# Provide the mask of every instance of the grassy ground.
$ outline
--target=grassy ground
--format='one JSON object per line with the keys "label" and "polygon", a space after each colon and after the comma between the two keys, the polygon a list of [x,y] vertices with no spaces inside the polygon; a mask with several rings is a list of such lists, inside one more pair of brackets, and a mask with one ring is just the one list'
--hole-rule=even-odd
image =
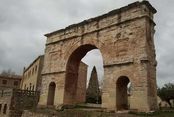
{"label": "grassy ground", "polygon": [[90,110],[77,109],[79,108],[75,109],[69,109],[61,111],[58,111],[50,109],[44,109],[38,110],[34,113],[39,113],[45,115],[49,115],[49,116],[51,115],[57,117],[174,117],[174,109],[168,108],[163,109],[152,113],[120,113],[120,114],[113,112],[105,112],[93,110],[94,111]]}
{"label": "grassy ground", "polygon": [[150,114],[142,113],[133,114],[131,115],[135,115],[135,117],[174,117],[174,112],[165,112],[160,111]]}
{"label": "grassy ground", "polygon": [[129,113],[136,116],[134,117],[138,116],[136,117],[174,117],[174,108],[162,108],[161,110],[151,113]]}

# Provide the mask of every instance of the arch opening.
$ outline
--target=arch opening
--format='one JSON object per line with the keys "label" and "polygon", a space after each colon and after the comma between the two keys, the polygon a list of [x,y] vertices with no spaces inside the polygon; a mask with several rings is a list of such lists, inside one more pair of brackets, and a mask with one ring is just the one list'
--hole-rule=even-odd
{"label": "arch opening", "polygon": [[[85,58],[88,54],[89,53],[93,50],[99,49],[96,46],[88,44],[78,47],[72,54],[71,54],[68,60],[66,68],[65,88],[64,97],[64,104],[70,104],[81,103],[85,103],[86,101],[86,91],[88,87],[89,80],[91,75],[90,76],[93,66],[94,68],[94,64],[92,62],[88,64],[88,62],[86,62]],[[81,65],[85,63],[86,65],[88,70],[86,71],[84,71],[84,67]],[[103,66],[103,59],[102,61],[102,68]],[[85,75],[86,73],[86,77]]]}
{"label": "arch opening", "polygon": [[48,106],[51,105],[49,106],[54,105],[54,101],[55,93],[56,84],[53,82],[52,81],[49,85],[48,93],[47,104]]}
{"label": "arch opening", "polygon": [[128,110],[130,105],[129,102],[130,95],[131,89],[131,84],[129,78],[126,76],[122,76],[120,77],[119,77],[116,83],[116,106],[117,110]]}

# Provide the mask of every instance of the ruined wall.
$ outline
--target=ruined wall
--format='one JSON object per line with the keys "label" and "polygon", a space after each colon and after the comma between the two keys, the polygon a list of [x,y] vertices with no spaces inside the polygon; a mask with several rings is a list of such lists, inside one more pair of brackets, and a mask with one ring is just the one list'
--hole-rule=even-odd
{"label": "ruined wall", "polygon": [[[1,95],[0,100],[0,108],[1,106],[0,111],[0,117],[9,117],[11,104],[12,93],[12,89],[7,89],[5,90],[0,90],[0,97]],[[5,103],[7,106],[6,110],[5,108]]]}
{"label": "ruined wall", "polygon": [[41,96],[40,100],[39,105],[46,105],[47,96],[48,92],[48,86],[51,81],[56,82],[56,90],[54,104],[57,105],[64,104],[64,98],[66,70],[67,63],[70,56],[75,50],[83,45],[89,44],[94,46],[100,50],[102,54],[103,58],[104,68],[104,83],[102,95],[102,107],[113,110],[117,110],[116,103],[116,80],[121,76],[127,76],[132,84],[132,95],[130,99],[130,109],[136,109],[140,111],[146,111],[153,110],[157,108],[156,99],[156,65],[154,44],[153,39],[155,22],[154,24],[153,19],[153,15],[157,11],[146,1],[141,2],[136,2],[122,8],[114,10],[106,14],[102,15],[98,17],[89,19],[77,24],[72,25],[63,29],[47,34],[46,33],[47,39],[45,53],[44,67],[42,73],[42,85]]}
{"label": "ruined wall", "polygon": [[[37,92],[24,90],[16,89],[7,89],[5,90],[0,90],[0,117],[21,117],[23,110],[28,109],[32,109],[36,108],[39,98],[39,93]],[[6,104],[6,108],[5,106]]]}

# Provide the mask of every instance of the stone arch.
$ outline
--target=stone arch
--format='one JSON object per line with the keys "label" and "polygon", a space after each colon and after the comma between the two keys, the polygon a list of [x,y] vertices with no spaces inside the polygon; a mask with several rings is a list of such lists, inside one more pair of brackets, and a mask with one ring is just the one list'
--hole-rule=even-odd
{"label": "stone arch", "polygon": [[[80,48],[88,47],[92,49],[90,49],[83,55],[85,56],[87,52],[88,52],[94,49],[99,49],[101,53],[103,53],[102,43],[103,45],[103,43],[99,41],[101,40],[93,39],[93,38],[90,40],[84,40],[83,38],[83,42],[82,44],[82,40],[77,40],[79,41],[73,42],[73,43],[65,52],[65,54],[64,59],[68,61],[65,62],[68,63],[69,59],[72,55],[72,53],[73,53],[79,49]],[[102,54],[103,61],[104,61],[104,57]]]}
{"label": "stone arch", "polygon": [[117,79],[116,86],[116,106],[117,110],[125,110],[129,109],[128,98],[128,91],[127,86],[130,81],[128,77],[126,76],[121,76]]}
{"label": "stone arch", "polygon": [[[94,45],[90,44],[85,44],[80,46],[72,52],[73,53],[69,56],[68,61],[66,67],[66,74],[65,81],[64,98],[64,103],[67,104],[77,103],[81,102],[85,102],[85,100],[83,100],[85,96],[85,95],[80,99],[78,98],[77,100],[77,90],[78,74],[78,68],[81,60],[86,54],[88,52],[91,50],[95,49],[99,49]],[[86,83],[85,81],[84,83]]]}
{"label": "stone arch", "polygon": [[49,85],[48,92],[47,105],[54,105],[54,104],[55,90],[56,86],[55,82],[51,82]]}
{"label": "stone arch", "polygon": [[[99,48],[102,54],[103,59],[104,73],[104,80],[102,92],[102,107],[111,110],[116,110],[116,81],[118,77],[123,75],[128,77],[132,81],[133,87],[133,95],[131,98],[131,109],[136,109],[139,111],[148,111],[157,109],[156,86],[156,69],[155,62],[156,64],[155,55],[154,42],[148,40],[153,40],[154,30],[155,24],[152,17],[156,10],[146,1],[141,2],[137,2],[117,10],[112,11],[107,14],[102,15],[98,17],[92,18],[76,24],[71,25],[63,29],[52,32],[45,35],[47,38],[46,48],[43,68],[42,73],[43,77],[42,79],[43,83],[42,88],[43,93],[41,93],[39,104],[42,105],[46,105],[48,99],[44,97],[47,93],[46,89],[51,80],[53,75],[55,76],[55,80],[58,87],[60,99],[55,101],[55,105],[64,104],[71,104],[74,102],[76,103],[83,100],[77,100],[76,91],[78,76],[77,70],[78,68],[80,59],[89,51],[93,49]],[[133,14],[130,16],[125,14]],[[135,9],[138,12],[134,12]],[[144,12],[144,7],[146,9]],[[126,75],[128,74],[132,76]]]}

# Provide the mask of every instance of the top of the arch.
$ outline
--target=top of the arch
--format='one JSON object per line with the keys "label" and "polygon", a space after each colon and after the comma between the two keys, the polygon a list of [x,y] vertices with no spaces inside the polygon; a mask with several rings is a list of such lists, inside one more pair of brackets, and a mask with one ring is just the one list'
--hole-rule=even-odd
{"label": "top of the arch", "polygon": [[50,33],[45,34],[46,37],[48,37],[55,34],[56,33],[64,31],[67,29],[81,25],[92,22],[93,21],[95,21],[109,16],[120,13],[121,12],[123,12],[134,7],[143,6],[141,5],[145,5],[153,12],[151,13],[155,13],[157,12],[155,8],[147,1],[144,0],[141,2],[138,1],[127,5],[127,6],[117,9],[111,11],[105,14],[92,18],[88,19],[76,24],[69,25],[68,27],[61,29],[58,30]]}

